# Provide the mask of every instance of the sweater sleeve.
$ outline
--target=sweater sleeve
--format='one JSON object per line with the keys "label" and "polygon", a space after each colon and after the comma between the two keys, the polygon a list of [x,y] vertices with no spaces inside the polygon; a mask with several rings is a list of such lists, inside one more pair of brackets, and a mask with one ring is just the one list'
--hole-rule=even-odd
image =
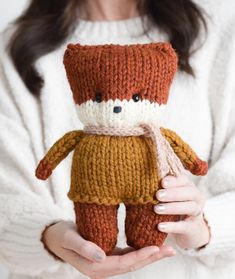
{"label": "sweater sleeve", "polygon": [[212,266],[219,261],[234,261],[235,257],[235,172],[235,120],[234,116],[235,110],[235,86],[234,79],[235,57],[234,46],[235,48],[235,37],[234,32],[230,32],[233,25],[229,26],[223,26],[220,35],[220,39],[224,47],[218,50],[214,55],[213,68],[211,75],[214,81],[211,86],[210,91],[210,95],[211,107],[214,124],[213,146],[211,152],[210,164],[208,174],[200,179],[198,186],[201,189],[208,189],[209,195],[204,210],[204,214],[211,231],[211,237],[210,241],[205,247],[198,250],[187,250],[179,249],[183,253],[195,257],[207,264]]}
{"label": "sweater sleeve", "polygon": [[221,259],[234,260],[235,258],[235,202],[235,124],[233,119],[232,121],[232,111],[235,111],[235,97],[232,103],[230,127],[229,132],[233,131],[233,133],[229,133],[231,137],[227,137],[226,141],[219,157],[211,166],[207,175],[200,180],[198,186],[202,189],[209,189],[213,197],[208,198],[205,204],[204,213],[205,218],[208,222],[211,233],[211,238],[209,242],[205,247],[198,250],[193,249],[187,250],[179,249],[183,254],[187,254],[198,258],[208,264],[213,265],[216,261]]}
{"label": "sweater sleeve", "polygon": [[234,205],[235,203],[235,191],[233,192],[228,192],[214,197],[207,200],[204,209],[204,216],[208,223],[211,233],[211,237],[209,243],[204,247],[200,249],[183,249],[177,246],[177,249],[181,254],[196,258],[200,261],[209,266],[213,266],[217,263],[224,260],[234,261],[235,257],[235,222],[233,222],[235,215]]}
{"label": "sweater sleeve", "polygon": [[[37,160],[30,135],[25,126],[18,107],[14,99],[13,93],[2,62],[0,60],[0,90],[1,94],[0,109],[0,192],[0,261],[8,268],[16,274],[25,274],[33,276],[37,276],[44,272],[53,272],[65,264],[55,259],[46,251],[41,240],[41,235],[46,226],[59,220],[70,220],[69,216],[65,213],[63,209],[57,206],[50,192],[49,183],[41,183],[34,177],[34,171]],[[27,91],[25,88],[25,102],[27,102]]]}

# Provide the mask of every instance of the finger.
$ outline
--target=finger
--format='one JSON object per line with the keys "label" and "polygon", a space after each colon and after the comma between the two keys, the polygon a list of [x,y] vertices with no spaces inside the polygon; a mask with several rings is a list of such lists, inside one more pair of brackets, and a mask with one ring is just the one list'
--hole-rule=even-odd
{"label": "finger", "polygon": [[197,188],[195,186],[187,185],[188,186],[183,186],[165,189],[158,190],[156,194],[157,199],[160,201],[170,202],[175,201],[197,201],[199,202],[202,198],[201,199],[201,194]]}
{"label": "finger", "polygon": [[90,267],[92,267],[93,262],[79,255],[75,252],[71,250],[68,250],[64,248],[62,248],[63,250],[61,258],[67,263],[68,263],[78,270],[78,271],[87,276],[91,278],[93,276],[99,274],[95,274],[92,272]]}
{"label": "finger", "polygon": [[188,177],[184,175],[180,175],[176,177],[174,176],[169,175],[165,177],[162,180],[161,184],[163,188],[168,188],[182,186],[186,185],[191,183],[188,178]]}
{"label": "finger", "polygon": [[103,262],[105,260],[106,256],[104,251],[98,246],[94,243],[89,241],[87,241],[80,236],[75,230],[68,230],[70,231],[66,232],[65,240],[62,246],[64,248],[69,249],[75,252],[85,258],[91,261],[99,262]]}
{"label": "finger", "polygon": [[114,275],[118,274],[122,274],[130,271],[130,266],[131,266],[145,260],[155,254],[158,253],[159,249],[157,246],[150,246],[127,254],[122,256],[108,256],[105,261],[101,263],[91,262],[83,257],[79,255],[74,252],[70,251],[67,256],[64,256],[65,261],[69,263],[84,274],[90,277],[95,279]]}
{"label": "finger", "polygon": [[190,227],[190,222],[183,221],[179,221],[177,222],[171,222],[159,223],[158,225],[158,229],[163,232],[179,234],[186,234],[190,231],[191,225]]}
{"label": "finger", "polygon": [[135,251],[135,249],[131,247],[122,248],[118,247],[117,247],[113,250],[112,255],[123,255],[133,251]]}
{"label": "finger", "polygon": [[159,251],[159,248],[156,246],[149,246],[129,253],[119,257],[119,263],[125,265],[129,266],[136,262],[141,261],[155,254]]}
{"label": "finger", "polygon": [[[159,249],[159,253],[157,253],[157,256],[160,258],[166,257],[170,257],[176,254],[176,252],[174,248],[170,246],[164,245],[162,245]],[[152,256],[155,257],[155,255]]]}
{"label": "finger", "polygon": [[187,201],[185,202],[176,202],[164,203],[158,204],[154,206],[154,211],[158,214],[167,214],[180,215],[197,216],[202,210],[200,205],[194,201]]}
{"label": "finger", "polygon": [[119,271],[121,270],[115,270],[111,273],[110,274],[106,274],[106,276],[112,276],[116,275],[130,272],[135,271],[147,265],[157,261],[166,257],[170,257],[175,255],[176,253],[176,252],[172,247],[163,245],[163,246],[159,248],[159,252],[156,253],[144,260],[136,263],[132,265],[128,266],[129,267],[125,270]]}
{"label": "finger", "polygon": [[171,257],[175,255],[176,255],[176,251],[171,247],[167,246],[161,246],[159,252],[143,261],[134,265],[130,267],[130,271],[135,271],[139,269],[144,267],[145,266],[162,259],[166,257]]}
{"label": "finger", "polygon": [[101,267],[100,271],[97,271],[97,265],[100,265],[102,268],[103,264],[105,267],[105,264],[104,263],[100,263],[92,262],[73,251],[64,249],[63,254],[63,260],[68,263],[74,267],[83,274],[90,278],[95,279],[105,279],[107,275],[105,271],[104,273]]}
{"label": "finger", "polygon": [[94,263],[92,268],[93,272],[101,275],[114,274],[116,271],[118,274],[122,273],[127,272],[131,266],[148,258],[159,251],[159,248],[156,246],[148,246],[150,247],[143,248],[139,250],[131,252],[127,254],[120,256],[111,256],[107,257],[105,262],[100,264],[98,263]]}

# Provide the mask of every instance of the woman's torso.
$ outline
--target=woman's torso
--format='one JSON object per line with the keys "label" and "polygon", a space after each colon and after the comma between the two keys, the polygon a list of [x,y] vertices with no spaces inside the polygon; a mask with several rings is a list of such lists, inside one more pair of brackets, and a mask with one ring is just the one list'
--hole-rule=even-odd
{"label": "woman's torso", "polygon": [[[60,49],[41,58],[37,63],[38,68],[43,75],[45,80],[40,99],[37,105],[40,112],[41,125],[37,122],[37,128],[35,128],[35,117],[29,115],[27,107],[31,103],[35,104],[27,95],[19,94],[15,97],[17,104],[21,107],[22,117],[27,120],[25,124],[30,132],[31,141],[43,145],[39,148],[35,145],[35,151],[38,161],[42,156],[44,151],[49,149],[52,144],[67,131],[84,128],[78,119],[69,87],[66,78],[62,61],[65,48],[68,41],[74,43],[78,42],[82,44],[115,43],[125,44],[130,43],[146,43],[152,41],[159,41],[168,39],[157,28],[152,34],[151,39],[144,35],[131,38],[128,33],[135,26],[137,34],[141,28],[139,20],[122,23],[105,24],[99,23],[82,23],[73,35]],[[209,90],[212,80],[210,74],[213,64],[214,55],[218,46],[218,36],[216,28],[209,31],[209,37],[205,45],[192,56],[192,63],[196,73],[196,79],[183,73],[177,73],[170,94],[169,101],[161,121],[162,126],[176,131],[185,141],[189,143],[202,159],[208,160],[211,154],[213,131],[213,124],[209,94]],[[136,278],[141,279],[146,277],[151,278],[164,277],[168,279],[177,276],[184,279],[209,278],[223,278],[224,274],[235,274],[231,266],[223,264],[218,261],[216,268],[210,269],[206,265],[199,260],[178,254],[176,257],[165,259],[146,267],[142,270],[120,276],[119,278],[126,279]],[[51,179],[51,192],[56,203],[73,216],[73,205],[66,197],[70,184],[70,170],[73,156],[69,156]],[[119,212],[119,246],[125,246],[125,240],[123,226],[125,215],[124,207],[121,206]],[[59,275],[64,273],[59,270],[57,275],[46,274],[38,278],[66,278]],[[71,279],[83,278],[74,271]],[[170,236],[166,242],[176,246]],[[211,0],[207,6],[216,9]],[[17,85],[12,82],[12,89],[17,91]],[[195,182],[201,178],[192,177]],[[208,189],[200,189],[206,192]],[[42,133],[37,132],[42,129]]]}

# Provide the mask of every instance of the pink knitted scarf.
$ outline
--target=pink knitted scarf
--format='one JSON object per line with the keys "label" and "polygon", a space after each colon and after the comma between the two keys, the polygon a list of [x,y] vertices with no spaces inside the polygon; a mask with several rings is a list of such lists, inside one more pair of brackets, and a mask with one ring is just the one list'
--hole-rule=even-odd
{"label": "pink knitted scarf", "polygon": [[118,128],[106,127],[84,126],[84,132],[91,134],[100,135],[123,136],[137,136],[144,135],[151,138],[155,145],[155,149],[156,161],[158,168],[161,179],[167,175],[172,175],[177,176],[182,173],[184,169],[182,164],[180,160],[174,152],[169,143],[161,133],[160,129],[158,126],[151,124],[142,124],[138,127],[132,128]]}

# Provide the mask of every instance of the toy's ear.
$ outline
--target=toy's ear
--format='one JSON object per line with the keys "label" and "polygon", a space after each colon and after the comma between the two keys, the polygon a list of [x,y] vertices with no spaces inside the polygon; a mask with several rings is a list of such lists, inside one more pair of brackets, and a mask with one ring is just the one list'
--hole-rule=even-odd
{"label": "toy's ear", "polygon": [[[67,45],[67,49],[65,50],[63,58],[63,62],[66,72],[67,78],[69,82],[71,90],[73,92],[73,96],[76,103],[77,102],[76,97],[78,95],[77,92],[76,75],[77,63],[77,59],[79,52],[79,50],[83,47],[79,44],[71,44],[71,43]],[[75,58],[76,56],[76,60]]]}
{"label": "toy's ear", "polygon": [[73,61],[74,57],[73,57],[75,53],[77,53],[81,48],[82,50],[82,45],[78,44],[80,43],[75,44],[69,43],[67,46],[67,47],[64,53],[64,57],[63,61],[65,65],[71,63]]}
{"label": "toy's ear", "polygon": [[178,57],[176,52],[174,48],[172,47],[171,43],[167,42],[159,42],[155,43],[151,43],[151,48],[156,51],[156,54],[160,53],[164,54],[165,58],[167,58],[168,57],[171,61],[172,62],[177,65],[178,61]]}
{"label": "toy's ear", "polygon": [[157,43],[153,43],[151,44],[153,48],[167,52],[168,51],[172,48],[171,44],[168,42],[155,42]]}
{"label": "toy's ear", "polygon": [[67,47],[64,54],[64,58],[67,56],[73,55],[73,53],[79,51],[79,49],[83,48],[82,47],[79,43],[75,44],[69,43],[67,46]]}
{"label": "toy's ear", "polygon": [[69,43],[67,46],[67,49],[70,50],[75,50],[80,48],[81,46],[82,45],[78,43],[76,44]]}
{"label": "toy's ear", "polygon": [[165,52],[165,53],[174,51],[173,47],[172,47],[171,43],[167,42],[155,42],[157,43],[152,43],[150,44],[151,48],[156,50]]}
{"label": "toy's ear", "polygon": [[178,59],[176,51],[173,48],[170,43],[166,42],[160,42],[158,43],[152,43],[151,46],[151,53],[155,62],[154,64],[156,75],[155,81],[156,81],[158,85],[155,85],[159,88],[159,92],[156,93],[157,98],[157,102],[160,104],[166,104],[168,99],[169,91],[171,85],[178,66]]}

